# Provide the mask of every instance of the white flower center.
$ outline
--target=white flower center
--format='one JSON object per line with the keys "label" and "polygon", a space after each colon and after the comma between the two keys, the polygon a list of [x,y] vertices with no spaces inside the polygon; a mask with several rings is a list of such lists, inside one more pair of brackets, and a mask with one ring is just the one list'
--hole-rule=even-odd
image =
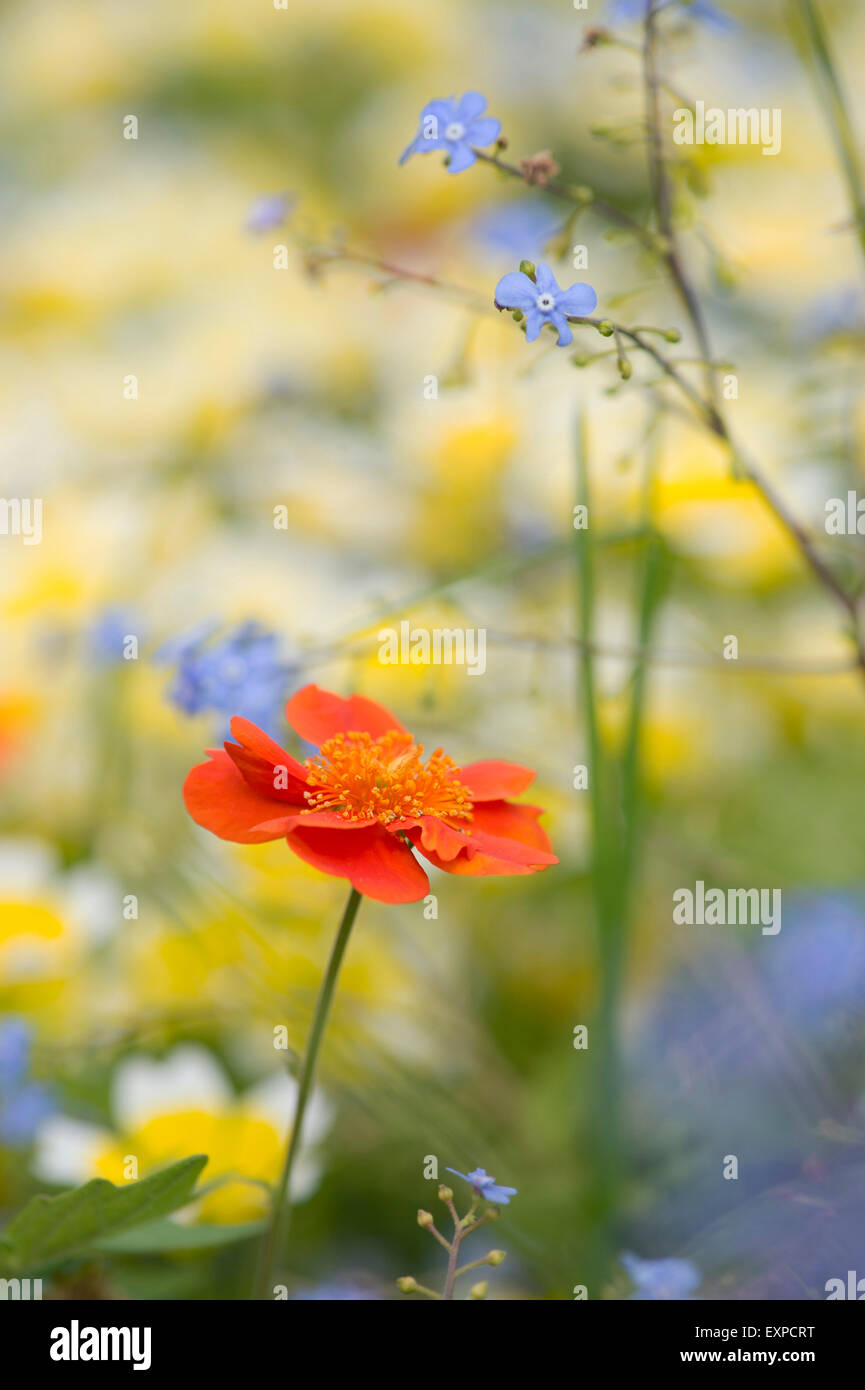
{"label": "white flower center", "polygon": [[544,293],[539,295],[536,301],[537,308],[543,312],[550,312],[555,306],[555,299],[553,295],[549,293]]}
{"label": "white flower center", "polygon": [[460,123],[456,121],[448,124],[445,130],[445,138],[450,141],[457,142],[463,139],[465,135],[465,127]]}

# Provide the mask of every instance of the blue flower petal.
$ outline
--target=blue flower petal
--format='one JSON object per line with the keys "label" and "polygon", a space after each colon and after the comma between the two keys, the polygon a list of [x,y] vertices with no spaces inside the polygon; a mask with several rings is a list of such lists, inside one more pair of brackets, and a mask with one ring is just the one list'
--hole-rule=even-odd
{"label": "blue flower petal", "polygon": [[433,117],[440,127],[442,132],[447,125],[459,119],[456,102],[452,97],[448,99],[433,99],[423,107],[420,117],[420,132],[423,132],[425,122],[429,117]]}
{"label": "blue flower petal", "polygon": [[478,91],[469,91],[464,94],[457,105],[456,118],[464,126],[476,120],[487,107],[487,99]]}
{"label": "blue flower petal", "polygon": [[16,1016],[8,1016],[0,1026],[0,1092],[11,1093],[20,1085],[28,1071],[32,1036],[30,1025],[23,1019]]}
{"label": "blue flower petal", "polygon": [[447,1167],[447,1171],[461,1177],[472,1186],[476,1193],[480,1194],[486,1201],[507,1205],[511,1197],[517,1194],[516,1188],[496,1184],[493,1176],[487,1174],[483,1168],[478,1168],[466,1175]]}
{"label": "blue flower petal", "polygon": [[0,1140],[11,1148],[24,1147],[31,1143],[42,1123],[55,1112],[56,1106],[51,1092],[40,1083],[33,1082],[27,1084],[0,1108]]}
{"label": "blue flower petal", "polygon": [[568,316],[586,316],[592,313],[596,307],[598,302],[597,295],[593,287],[586,283],[580,282],[572,285],[557,296],[556,309]]}
{"label": "blue flower petal", "polygon": [[517,1188],[502,1186],[494,1184],[486,1185],[482,1188],[484,1199],[494,1204],[505,1205],[509,1204],[511,1197],[517,1195]]}
{"label": "blue flower petal", "polygon": [[570,345],[573,340],[573,334],[565,316],[558,307],[549,316],[551,321],[558,331],[558,346],[564,347]]}
{"label": "blue flower petal", "polygon": [[545,293],[552,294],[558,299],[560,292],[557,282],[549,266],[543,262],[538,262],[536,269],[536,282],[538,294]]}
{"label": "blue flower petal", "polygon": [[674,1258],[654,1260],[643,1259],[629,1252],[624,1252],[619,1258],[637,1289],[633,1297],[637,1300],[687,1300],[701,1283],[701,1277],[697,1269],[690,1261]]}
{"label": "blue flower petal", "polygon": [[449,148],[448,142],[441,136],[436,137],[419,134],[403,152],[399,158],[398,162],[401,166],[414,154],[425,154],[440,150],[445,150]]}
{"label": "blue flower petal", "polygon": [[527,310],[535,307],[537,298],[537,290],[534,284],[527,275],[522,272],[512,272],[502,277],[496,287],[494,298],[496,303],[508,308]]}
{"label": "blue flower petal", "polygon": [[549,321],[543,312],[536,308],[533,308],[526,313],[526,341],[530,343],[535,341],[538,337],[545,322]]}
{"label": "blue flower petal", "polygon": [[488,146],[496,141],[501,132],[501,122],[492,116],[471,122],[466,129],[465,141],[471,146],[481,148]]}
{"label": "blue flower petal", "polygon": [[469,145],[463,142],[450,144],[450,155],[448,167],[448,173],[453,174],[462,172],[476,163],[476,157]]}

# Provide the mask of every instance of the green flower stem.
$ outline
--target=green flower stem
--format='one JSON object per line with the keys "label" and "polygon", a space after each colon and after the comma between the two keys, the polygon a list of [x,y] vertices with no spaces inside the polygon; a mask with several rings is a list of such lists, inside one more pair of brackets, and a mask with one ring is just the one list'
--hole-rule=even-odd
{"label": "green flower stem", "polygon": [[[764,501],[793,540],[817,579],[845,610],[859,668],[865,675],[865,634],[862,629],[857,596],[849,592],[830,564],[824,560],[814,539],[791,512],[761,468],[743,456],[723,416],[718,399],[711,344],[702,308],[686,269],[673,220],[671,187],[664,151],[660,109],[656,22],[660,9],[658,0],[648,0],[643,41],[646,118],[649,144],[649,173],[659,238],[665,249],[663,258],[671,280],[688,315],[705,367],[706,397],[702,404],[706,426],[729,447],[735,475],[749,480],[760,492]],[[841,97],[831,58],[811,0],[801,0],[811,24],[810,36],[824,80]],[[844,162],[855,210],[862,209],[857,170]],[[839,122],[838,101],[832,105],[839,137],[849,153],[850,146]],[[668,375],[680,385],[685,379],[661,357]],[[846,109],[841,101],[840,112],[846,118]]]}
{"label": "green flower stem", "polygon": [[361,894],[352,887],[343,915],[320,990],[300,1075],[296,1108],[281,1177],[273,1195],[271,1219],[263,1242],[256,1283],[256,1298],[269,1298],[275,1258],[281,1239],[287,1232],[291,1213],[290,1181],[296,1158],[300,1150],[304,1116],[314,1082],[318,1058],[343,958],[361,900]]}
{"label": "green flower stem", "polygon": [[486,1255],[462,1266],[456,1269],[454,1277],[455,1279],[468,1272],[478,1268],[488,1266],[489,1262]]}
{"label": "green flower stem", "polygon": [[452,1300],[453,1296],[461,1238],[458,1232],[452,1241],[449,1254],[447,1274],[444,1289],[442,1296],[443,1300]]}
{"label": "green flower stem", "polygon": [[618,1140],[620,1089],[618,1018],[625,931],[621,856],[616,843],[617,826],[613,769],[604,747],[598,722],[598,699],[594,655],[595,584],[594,541],[588,459],[588,435],[585,416],[580,413],[577,438],[577,500],[589,510],[589,527],[574,533],[574,553],[577,618],[580,641],[578,679],[587,737],[592,837],[591,874],[596,917],[600,991],[593,1034],[597,1039],[587,1091],[582,1140],[588,1152],[589,1170],[584,1200],[585,1283],[597,1287],[609,1257],[610,1228],[618,1200],[620,1152]]}
{"label": "green flower stem", "polygon": [[793,0],[794,8],[798,10],[815,63],[821,90],[846,183],[860,247],[865,257],[865,191],[862,168],[856,139],[840,79],[833,58],[822,17],[816,4],[811,0]]}
{"label": "green flower stem", "polygon": [[460,1218],[457,1212],[452,1198],[445,1199],[454,1227],[454,1236],[448,1247],[449,1255],[446,1279],[441,1299],[445,1301],[453,1300],[455,1280],[459,1273],[458,1263],[461,1246],[465,1237],[489,1219],[487,1214],[477,1220],[473,1219],[477,1204],[476,1198],[465,1217]]}

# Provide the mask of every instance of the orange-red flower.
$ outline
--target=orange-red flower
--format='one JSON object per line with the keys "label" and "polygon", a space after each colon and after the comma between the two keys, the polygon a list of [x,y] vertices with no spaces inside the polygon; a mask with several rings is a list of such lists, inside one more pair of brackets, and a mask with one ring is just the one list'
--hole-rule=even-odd
{"label": "orange-red flower", "polygon": [[301,764],[254,724],[238,716],[230,722],[233,739],[190,771],[184,787],[185,802],[192,819],[220,837],[242,843],[259,843],[284,837],[301,859],[326,873],[349,880],[361,894],[389,903],[416,901],[430,892],[427,876],[412,850],[447,872],[466,875],[527,874],[558,862],[538,821],[542,809],[510,801],[531,783],[535,772],[515,763],[486,760],[459,768],[439,748],[424,762],[422,749],[391,713],[375,702],[356,694],[346,699],[309,684],[287,702],[286,717],[301,738],[319,747],[319,754]]}

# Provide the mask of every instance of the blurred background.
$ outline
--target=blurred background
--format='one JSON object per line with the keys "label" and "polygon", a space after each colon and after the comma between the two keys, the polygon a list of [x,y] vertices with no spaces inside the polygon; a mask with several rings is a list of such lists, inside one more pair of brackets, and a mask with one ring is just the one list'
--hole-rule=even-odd
{"label": "blurred background", "polygon": [[[0,474],[4,498],[43,498],[42,543],[0,535],[0,1211],[98,1174],[120,1182],[127,1153],[146,1171],[192,1152],[211,1154],[207,1177],[224,1179],[191,1218],[237,1227],[262,1217],[293,1092],[272,1029],[287,1026],[292,1061],[302,1047],[345,886],[304,866],[280,843],[246,847],[220,842],[190,823],[180,793],[186,772],[242,712],[304,755],[282,721],[284,699],[305,682],[383,700],[421,740],[463,762],[496,756],[532,766],[560,866],[533,877],[477,880],[432,873],[438,909],[363,903],[326,1042],[299,1208],[279,1268],[293,1298],[391,1298],[402,1273],[439,1285],[442,1253],[414,1220],[436,1197],[424,1162],[486,1170],[520,1190],[494,1232],[509,1261],[490,1277],[493,1298],[633,1297],[619,1254],[690,1260],[704,1296],[809,1299],[861,1260],[865,1230],[865,909],[862,862],[865,692],[840,617],[753,486],[732,476],[726,451],[654,386],[651,366],[622,383],[609,356],[580,369],[546,337],[529,347],[510,317],[489,311],[498,278],[544,255],[562,283],[590,280],[602,315],[684,333],[672,357],[694,358],[681,308],[635,239],[483,164],[451,177],[436,154],[397,165],[427,100],[479,88],[502,123],[510,160],[551,149],[564,174],[644,221],[648,212],[638,27],[613,6],[437,0],[325,0],[281,12],[265,1],[6,0],[0,20],[3,191],[0,195]],[[739,380],[730,423],[851,588],[865,575],[860,539],[824,535],[825,501],[862,485],[863,272],[844,185],[791,5],[729,3],[720,24],[683,11],[666,19],[663,66],[674,89],[709,105],[783,108],[783,151],[771,159],[752,146],[674,147],[675,209],[719,357]],[[571,513],[591,486],[595,714],[605,757],[625,760],[638,680],[638,768],[624,814],[635,833],[612,958],[599,903],[590,791],[574,786],[574,767],[591,762],[579,630],[585,606]],[[116,1259],[60,1271],[56,1297],[246,1298],[256,1249],[241,1238],[206,1254]],[[417,626],[487,628],[487,672],[380,665],[376,632],[406,617]],[[696,883],[783,890],[783,930],[673,925],[672,893]],[[865,11],[851,0],[821,5],[850,94],[865,55]],[[661,560],[647,661],[640,598],[647,535]],[[598,1011],[615,1064],[601,1081],[592,1047]],[[624,43],[584,44],[585,26],[611,25]],[[740,662],[722,660],[727,635],[738,636]],[[577,1025],[591,1027],[588,1052],[573,1047]],[[739,1179],[723,1178],[725,1155],[739,1157]]]}

